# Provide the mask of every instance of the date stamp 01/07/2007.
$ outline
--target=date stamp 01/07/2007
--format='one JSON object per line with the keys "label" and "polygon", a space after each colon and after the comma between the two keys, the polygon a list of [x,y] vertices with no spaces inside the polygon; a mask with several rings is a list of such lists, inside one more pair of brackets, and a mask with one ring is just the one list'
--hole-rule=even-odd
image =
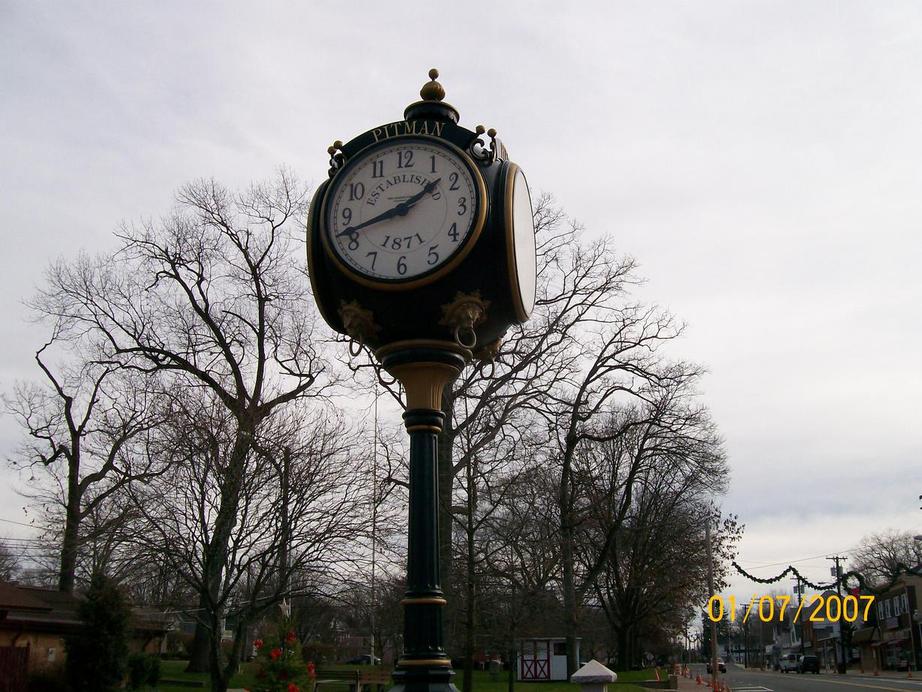
{"label": "date stamp 01/07/2007", "polygon": [[742,604],[738,605],[735,596],[714,595],[708,600],[706,612],[711,621],[718,622],[725,618],[734,623],[742,610],[742,623],[746,623],[751,616],[763,622],[784,621],[788,613],[793,614],[793,622],[799,622],[802,616],[812,622],[836,622],[842,620],[851,623],[861,619],[867,621],[874,599],[873,595],[848,596],[814,594],[794,604],[790,595],[774,595],[752,596],[743,610]]}

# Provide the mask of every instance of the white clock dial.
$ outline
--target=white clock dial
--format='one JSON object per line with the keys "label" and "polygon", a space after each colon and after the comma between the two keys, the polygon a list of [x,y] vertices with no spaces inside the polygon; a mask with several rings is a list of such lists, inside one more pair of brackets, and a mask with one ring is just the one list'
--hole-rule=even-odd
{"label": "white clock dial", "polygon": [[517,316],[522,323],[529,318],[534,306],[536,291],[536,247],[534,221],[528,185],[522,170],[515,166],[511,181],[511,200],[507,199],[507,232],[511,232],[513,247],[511,254],[512,265],[510,269],[513,293],[518,296],[516,308]]}
{"label": "white clock dial", "polygon": [[333,254],[348,270],[371,281],[398,284],[440,273],[458,262],[483,224],[485,192],[481,178],[460,152],[449,145],[424,139],[406,138],[375,148],[354,158],[333,182],[326,207],[326,241]]}

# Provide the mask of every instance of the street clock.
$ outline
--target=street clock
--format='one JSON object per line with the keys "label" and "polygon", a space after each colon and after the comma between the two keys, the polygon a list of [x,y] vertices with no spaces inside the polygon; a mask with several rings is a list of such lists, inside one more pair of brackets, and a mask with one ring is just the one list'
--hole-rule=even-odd
{"label": "street clock", "polygon": [[442,392],[473,358],[492,359],[507,328],[527,320],[535,303],[536,275],[534,224],[527,180],[491,129],[469,130],[458,125],[459,112],[447,103],[435,69],[416,102],[406,108],[403,120],[386,123],[330,148],[329,179],[317,188],[308,215],[308,267],[314,298],[327,324],[357,344],[370,347],[380,365],[403,385],[406,404],[403,420],[410,437],[407,575],[403,652],[394,669],[395,692],[453,692],[451,659],[443,647],[442,610],[446,602],[441,589],[438,550],[438,436],[443,427]]}

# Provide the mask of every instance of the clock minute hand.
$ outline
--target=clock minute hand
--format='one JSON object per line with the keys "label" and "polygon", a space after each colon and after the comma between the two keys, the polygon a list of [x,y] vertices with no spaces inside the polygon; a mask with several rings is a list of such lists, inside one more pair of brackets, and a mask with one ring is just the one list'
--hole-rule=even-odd
{"label": "clock minute hand", "polygon": [[[441,177],[426,184],[420,192],[414,195],[402,203],[406,208],[408,210],[436,187],[441,180]],[[407,213],[404,211],[400,213]]]}
{"label": "clock minute hand", "polygon": [[419,193],[396,205],[392,208],[378,215],[355,226],[350,226],[335,235],[339,237],[346,235],[350,235],[359,230],[375,223],[400,215],[405,215],[409,210],[413,206],[436,187],[441,180],[441,177],[426,184]]}

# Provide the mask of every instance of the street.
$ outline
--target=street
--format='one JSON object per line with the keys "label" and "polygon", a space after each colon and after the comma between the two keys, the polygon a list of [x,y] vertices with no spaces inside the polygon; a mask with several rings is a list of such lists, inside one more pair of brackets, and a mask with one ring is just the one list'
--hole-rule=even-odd
{"label": "street", "polygon": [[[731,665],[726,673],[719,677],[728,683],[733,692],[851,692],[855,690],[879,690],[895,692],[922,692],[922,679],[918,678],[908,679],[904,677],[876,677],[851,673],[845,676],[824,672],[819,675],[757,671],[747,670]],[[706,680],[704,665],[692,666],[692,675],[700,674]],[[707,689],[705,686],[697,689]]]}

